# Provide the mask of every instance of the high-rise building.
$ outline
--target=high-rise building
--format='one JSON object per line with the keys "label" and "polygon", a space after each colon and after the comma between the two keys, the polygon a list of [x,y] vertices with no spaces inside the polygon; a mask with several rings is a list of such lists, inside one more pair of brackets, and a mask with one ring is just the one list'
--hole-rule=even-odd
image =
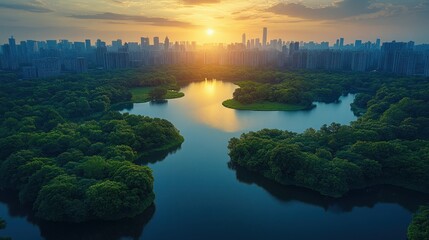
{"label": "high-rise building", "polygon": [[148,49],[150,44],[149,39],[148,37],[141,37],[141,45],[140,43],[141,49]]}
{"label": "high-rise building", "polygon": [[86,51],[92,50],[91,49],[91,40],[90,39],[86,39],[85,41],[85,45]]}
{"label": "high-rise building", "polygon": [[9,45],[11,50],[11,54],[16,56],[17,52],[16,42],[14,38],[13,37],[12,35],[10,39],[9,37]]}
{"label": "high-rise building", "polygon": [[37,76],[40,78],[47,77],[51,77],[60,75],[61,71],[61,66],[60,61],[58,58],[54,57],[46,58],[34,60],[34,65],[37,70]]}
{"label": "high-rise building", "polygon": [[9,37],[10,56],[10,64],[11,69],[17,69],[19,64],[18,63],[18,55],[16,43],[12,35],[10,39]]}
{"label": "high-rise building", "polygon": [[355,48],[359,49],[360,48],[362,47],[362,40],[355,40]]}
{"label": "high-rise building", "polygon": [[295,52],[299,51],[299,42],[291,42],[289,46],[289,55],[293,55]]}
{"label": "high-rise building", "polygon": [[380,49],[381,45],[381,41],[382,40],[378,39],[377,38],[376,43],[375,45],[376,49]]}
{"label": "high-rise building", "polygon": [[244,32],[242,35],[242,44],[245,48],[246,44],[246,35]]}
{"label": "high-rise building", "polygon": [[261,46],[260,40],[261,39],[257,38],[255,40],[255,46],[256,48],[260,48]]}
{"label": "high-rise building", "polygon": [[105,65],[105,55],[107,54],[107,50],[106,46],[96,47],[96,63],[98,67],[104,67]]}
{"label": "high-rise building", "polygon": [[344,47],[344,38],[340,38],[339,43],[339,47],[342,48]]}
{"label": "high-rise building", "polygon": [[155,49],[159,49],[160,44],[159,37],[154,37],[153,40]]}
{"label": "high-rise building", "polygon": [[118,51],[121,47],[122,49],[123,44],[122,46],[122,41],[123,40],[119,39],[115,41],[112,41],[112,48],[114,51]]}
{"label": "high-rise building", "polygon": [[47,45],[47,48],[51,50],[56,49],[57,49],[57,40],[48,40],[46,41]]}
{"label": "high-rise building", "polygon": [[168,50],[170,46],[170,42],[168,36],[165,38],[164,45],[164,50]]}
{"label": "high-rise building", "polygon": [[88,72],[88,68],[87,61],[86,59],[82,57],[78,57],[76,60],[76,73],[84,73]]}
{"label": "high-rise building", "polygon": [[102,42],[99,38],[98,40],[97,38],[96,45],[97,48],[102,47]]}
{"label": "high-rise building", "polygon": [[267,43],[267,27],[264,27],[263,30],[263,36],[262,41],[263,41],[262,45],[265,47]]}
{"label": "high-rise building", "polygon": [[84,52],[86,48],[85,46],[85,42],[74,42],[73,46],[75,51],[78,53],[82,53]]}

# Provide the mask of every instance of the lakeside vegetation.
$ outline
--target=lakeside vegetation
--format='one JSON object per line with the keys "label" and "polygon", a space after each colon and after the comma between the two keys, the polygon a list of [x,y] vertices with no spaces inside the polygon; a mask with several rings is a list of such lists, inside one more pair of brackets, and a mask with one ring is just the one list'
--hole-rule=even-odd
{"label": "lakeside vegetation", "polygon": [[184,139],[170,122],[160,119],[118,113],[110,110],[112,105],[131,101],[130,88],[138,86],[163,86],[176,81],[168,76],[159,76],[160,73],[148,73],[129,70],[113,72],[98,72],[82,75],[66,75],[55,78],[31,80],[19,80],[14,73],[0,73],[0,112],[5,113],[0,115],[0,186],[2,190],[18,190],[20,203],[32,205],[36,218],[52,221],[81,222],[95,219],[106,220],[114,220],[136,216],[150,206],[154,200],[152,171],[146,166],[141,166],[133,163],[139,156],[165,149],[179,147]]}
{"label": "lakeside vegetation", "polygon": [[[134,103],[141,103],[148,102],[154,100],[153,93],[154,89],[157,89],[153,87],[137,87],[131,89],[132,99],[130,100]],[[165,88],[165,93],[162,93],[161,96],[155,98],[164,99],[171,99],[180,98],[185,96],[185,94],[176,90],[166,89]]]}
{"label": "lakeside vegetation", "polygon": [[240,110],[264,111],[289,111],[308,110],[314,107],[310,106],[296,105],[285,104],[273,102],[266,102],[268,101],[262,102],[246,104],[243,104],[238,101],[234,99],[230,99],[223,102],[222,105],[228,108]]}
{"label": "lakeside vegetation", "polygon": [[424,240],[429,239],[429,207],[427,206],[422,206],[414,215],[411,223],[408,228],[408,240]]}
{"label": "lakeside vegetation", "polygon": [[342,196],[352,189],[361,188],[378,184],[389,184],[423,192],[429,192],[429,154],[429,79],[417,77],[391,77],[378,74],[365,74],[358,78],[354,75],[343,74],[343,79],[337,79],[337,85],[341,86],[353,78],[353,83],[347,89],[361,89],[354,102],[355,107],[366,109],[365,113],[355,122],[348,126],[336,124],[326,125],[319,130],[309,129],[300,134],[287,131],[273,130],[264,130],[244,134],[239,138],[231,139],[228,147],[232,165],[237,165],[258,173],[283,184],[300,186],[315,190],[324,195],[335,197]]}

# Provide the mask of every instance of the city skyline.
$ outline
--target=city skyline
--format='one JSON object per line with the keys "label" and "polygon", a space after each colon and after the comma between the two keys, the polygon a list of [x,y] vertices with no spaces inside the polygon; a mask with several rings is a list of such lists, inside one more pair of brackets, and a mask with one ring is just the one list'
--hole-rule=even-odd
{"label": "city skyline", "polygon": [[[98,0],[88,3],[78,0],[74,0],[60,3],[48,0],[19,0],[11,2],[0,0],[1,39],[6,39],[12,35],[19,39],[69,39],[73,41],[84,39],[90,39],[94,41],[99,38],[109,42],[120,38],[125,42],[138,42],[141,36],[153,37],[158,36],[162,39],[166,36],[175,41],[196,41],[200,43],[224,43],[239,42],[244,32],[247,38],[262,38],[261,28],[265,27],[269,28],[268,39],[281,39],[299,41],[328,41],[332,43],[338,38],[369,40],[380,38],[386,41],[407,41],[412,40],[419,44],[429,42],[429,35],[425,25],[425,21],[429,12],[429,5],[427,1],[415,0],[407,1],[399,0],[391,1],[377,0],[369,1],[353,0],[331,1],[327,0],[287,1],[268,1],[252,0],[248,1],[204,0],[165,0],[161,1],[115,0]],[[213,29],[213,34],[206,34],[208,29]]]}
{"label": "city skyline", "polygon": [[[173,39],[166,35],[164,37],[156,35],[145,35],[129,41],[125,40],[121,37],[113,39],[109,39],[95,38],[96,39],[86,38],[71,39],[61,38],[49,38],[35,39],[37,38],[20,39],[13,35],[10,35],[4,39],[0,39],[0,44],[7,44],[11,38],[15,39],[17,42],[22,41],[33,41],[41,43],[46,43],[50,41],[55,41],[59,43],[62,41],[66,41],[72,43],[83,43],[86,45],[97,47],[97,42],[103,42],[103,45],[113,47],[118,41],[121,45],[126,43],[134,45],[136,43],[140,46],[144,46],[164,44],[166,40],[170,43],[174,44],[176,42],[180,44],[186,43],[189,44],[196,44],[200,46],[216,46],[220,44],[227,46],[233,44],[242,44],[246,46],[252,41],[256,41],[256,44],[260,44],[261,47],[266,47],[270,45],[270,41],[275,40],[282,41],[281,43],[285,45],[294,42],[298,42],[302,45],[307,44],[326,45],[329,47],[342,46],[342,47],[362,45],[375,42],[379,45],[384,42],[413,42],[418,45],[428,45],[429,42],[417,42],[413,39],[399,40],[396,39],[388,40],[378,38],[372,39],[361,38],[359,39],[349,39],[345,38],[340,35],[332,41],[326,40],[314,41],[312,40],[308,41],[296,39],[290,39],[274,38],[269,35],[270,31],[267,27],[260,28],[260,35],[251,35],[249,36],[247,32],[243,32],[235,41],[227,42],[212,42],[208,43],[187,39],[181,40]],[[208,28],[205,34],[210,35],[214,35],[214,30]]]}

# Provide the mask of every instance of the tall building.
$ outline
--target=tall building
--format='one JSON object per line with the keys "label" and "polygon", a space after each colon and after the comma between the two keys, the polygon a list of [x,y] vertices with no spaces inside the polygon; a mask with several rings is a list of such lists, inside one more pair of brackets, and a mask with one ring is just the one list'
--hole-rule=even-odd
{"label": "tall building", "polygon": [[140,43],[141,49],[148,49],[150,44],[149,39],[148,37],[141,37],[141,45]]}
{"label": "tall building", "polygon": [[51,50],[56,49],[57,49],[57,40],[48,40],[46,41],[47,45],[47,48]]}
{"label": "tall building", "polygon": [[16,42],[12,35],[10,39],[9,37],[10,56],[10,68],[13,69],[17,69],[19,67],[18,60],[18,55],[16,43]]}
{"label": "tall building", "polygon": [[60,75],[61,71],[61,66],[60,61],[58,58],[54,57],[50,57],[48,58],[38,59],[34,60],[34,65],[37,70],[37,76],[40,78],[47,77],[51,77]]}
{"label": "tall building", "polygon": [[362,40],[355,40],[355,48],[359,48],[358,49],[362,47]]}
{"label": "tall building", "polygon": [[242,44],[245,48],[246,44],[246,35],[244,32],[242,35]]}
{"label": "tall building", "polygon": [[260,48],[261,46],[260,40],[261,39],[257,38],[255,40],[255,46],[256,48]]}
{"label": "tall building", "polygon": [[123,40],[119,39],[115,41],[112,41],[112,48],[114,51],[118,51],[121,47],[122,49],[123,44],[122,46],[122,41]]}
{"label": "tall building", "polygon": [[84,73],[88,72],[88,66],[87,61],[86,59],[82,57],[78,57],[76,60],[76,73]]}
{"label": "tall building", "polygon": [[381,45],[381,40],[379,39],[377,39],[375,45],[376,49],[380,49]]}
{"label": "tall building", "polygon": [[160,45],[159,37],[154,37],[153,40],[155,49],[158,50]]}
{"label": "tall building", "polygon": [[85,45],[86,51],[92,50],[91,49],[91,40],[90,39],[86,39],[85,41]]}
{"label": "tall building", "polygon": [[168,37],[166,37],[164,43],[164,50],[168,50],[170,46],[170,42]]}
{"label": "tall building", "polygon": [[409,68],[409,61],[412,66],[414,59],[410,59],[409,57],[412,52],[415,43],[409,42],[410,43],[392,41],[394,42],[387,42],[382,44],[381,51],[381,56],[379,62],[379,70],[386,72],[391,72],[401,74],[405,74],[412,71],[408,71],[407,68],[411,69],[411,65]]}
{"label": "tall building", "polygon": [[98,40],[97,38],[96,45],[97,48],[102,47],[102,42],[99,38]]}
{"label": "tall building", "polygon": [[344,47],[344,38],[340,38],[339,43],[339,47],[342,48]]}
{"label": "tall building", "polygon": [[289,55],[293,55],[295,51],[296,52],[299,51],[299,42],[291,42],[289,46]]}
{"label": "tall building", "polygon": [[267,27],[264,27],[263,30],[263,39],[262,37],[263,44],[262,42],[263,47],[266,47],[267,43]]}
{"label": "tall building", "polygon": [[79,53],[77,54],[85,52],[86,48],[85,46],[85,42],[74,42],[73,46],[75,51],[77,52],[75,53]]}
{"label": "tall building", "polygon": [[105,46],[101,46],[96,48],[96,63],[97,67],[104,67],[106,65],[105,62],[105,56],[107,53],[107,48]]}

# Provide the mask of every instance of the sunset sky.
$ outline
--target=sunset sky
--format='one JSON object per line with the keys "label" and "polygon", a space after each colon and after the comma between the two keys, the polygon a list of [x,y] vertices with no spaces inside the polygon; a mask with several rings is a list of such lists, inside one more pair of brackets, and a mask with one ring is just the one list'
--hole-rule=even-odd
{"label": "sunset sky", "polygon": [[[41,40],[50,39],[67,39],[81,41],[86,38],[95,39],[100,38],[110,43],[112,39],[120,38],[124,41],[139,41],[141,36],[159,36],[163,42],[166,35],[173,41],[189,40],[201,43],[220,42],[228,43],[241,41],[241,34],[246,33],[248,38],[262,38],[262,27],[268,27],[268,39],[280,38],[284,40],[329,41],[333,43],[336,38],[345,37],[347,43],[357,39],[374,41],[378,36],[384,41],[396,40],[403,41],[413,40],[419,43],[429,42],[429,0],[342,0],[336,1],[326,0],[170,0],[39,0],[0,0],[0,42],[5,42],[11,34],[18,40],[29,39]],[[210,36],[205,32],[209,28],[214,29],[214,34]]]}

